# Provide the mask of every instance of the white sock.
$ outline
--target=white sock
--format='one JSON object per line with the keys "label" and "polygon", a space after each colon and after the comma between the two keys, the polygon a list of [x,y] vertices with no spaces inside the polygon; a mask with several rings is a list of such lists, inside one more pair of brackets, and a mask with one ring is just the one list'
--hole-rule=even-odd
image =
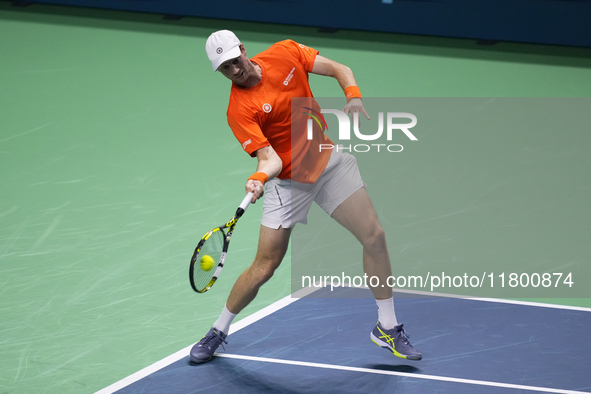
{"label": "white sock", "polygon": [[395,313],[394,308],[393,297],[388,299],[380,300],[376,299],[376,303],[378,308],[378,319],[381,324],[383,328],[388,330],[393,328],[398,324]]}
{"label": "white sock", "polygon": [[226,306],[224,306],[223,310],[220,316],[217,321],[213,324],[213,327],[221,331],[225,334],[228,335],[230,326],[233,320],[237,315],[237,314],[232,313],[228,310]]}

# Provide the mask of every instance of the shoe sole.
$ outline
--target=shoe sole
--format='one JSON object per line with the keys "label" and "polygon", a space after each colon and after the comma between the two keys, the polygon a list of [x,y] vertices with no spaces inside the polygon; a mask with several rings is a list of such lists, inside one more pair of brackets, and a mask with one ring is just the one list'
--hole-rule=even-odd
{"label": "shoe sole", "polygon": [[391,346],[384,342],[378,339],[372,332],[370,335],[370,339],[377,345],[381,347],[389,350],[396,356],[400,358],[406,359],[414,361],[419,361],[422,359],[422,355],[405,355],[400,353],[394,349]]}
{"label": "shoe sole", "polygon": [[197,360],[190,357],[190,361],[195,364],[200,364],[208,362],[212,360],[213,358],[213,356],[209,358],[204,360]]}

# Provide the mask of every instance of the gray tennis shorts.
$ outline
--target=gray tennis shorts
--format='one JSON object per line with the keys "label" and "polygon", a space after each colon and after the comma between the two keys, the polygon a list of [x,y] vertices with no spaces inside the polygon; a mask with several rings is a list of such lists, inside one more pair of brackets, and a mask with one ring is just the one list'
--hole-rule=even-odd
{"label": "gray tennis shorts", "polygon": [[297,223],[306,224],[308,213],[313,202],[317,203],[324,211],[331,215],[336,208],[356,191],[365,186],[360,175],[356,159],[352,154],[341,152],[332,151],[331,156],[324,171],[314,184],[301,183],[290,180],[284,180],[276,178],[269,181],[265,184],[265,190],[263,212],[261,224],[267,227],[275,229],[280,227],[287,228],[293,227]]}

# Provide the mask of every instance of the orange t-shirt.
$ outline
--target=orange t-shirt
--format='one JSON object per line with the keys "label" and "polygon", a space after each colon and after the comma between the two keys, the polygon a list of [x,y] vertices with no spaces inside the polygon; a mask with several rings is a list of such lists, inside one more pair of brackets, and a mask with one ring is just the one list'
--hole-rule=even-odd
{"label": "orange t-shirt", "polygon": [[[332,144],[331,140],[326,136],[316,122],[313,122],[313,140],[307,140],[307,122],[309,110],[302,107],[312,108],[321,117],[319,107],[313,97],[308,80],[308,73],[312,70],[318,51],[290,40],[285,40],[275,44],[265,51],[250,59],[262,68],[262,79],[256,86],[245,88],[232,84],[230,100],[227,114],[228,122],[234,134],[246,152],[254,157],[257,150],[270,145],[282,160],[283,167],[278,179],[289,179],[305,183],[314,183],[324,170],[330,156],[330,149],[319,150],[319,144]],[[292,105],[291,98],[302,97],[306,105]]]}

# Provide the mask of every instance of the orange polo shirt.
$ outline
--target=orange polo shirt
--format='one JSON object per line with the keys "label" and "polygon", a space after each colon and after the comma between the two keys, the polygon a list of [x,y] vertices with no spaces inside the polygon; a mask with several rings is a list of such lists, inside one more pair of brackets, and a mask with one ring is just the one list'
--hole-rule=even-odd
{"label": "orange polo shirt", "polygon": [[[235,136],[248,154],[255,157],[257,149],[271,145],[283,162],[283,167],[278,179],[289,179],[305,183],[314,183],[323,171],[330,156],[330,149],[324,149],[320,153],[319,144],[333,144],[316,121],[313,122],[313,138],[309,141],[307,135],[308,113],[312,113],[323,122],[319,107],[313,97],[308,80],[308,73],[312,70],[318,51],[290,40],[285,40],[275,44],[265,51],[250,59],[262,68],[262,79],[256,86],[245,88],[232,84],[230,100],[227,114],[228,122]],[[292,97],[308,98],[299,100],[292,108]]]}

